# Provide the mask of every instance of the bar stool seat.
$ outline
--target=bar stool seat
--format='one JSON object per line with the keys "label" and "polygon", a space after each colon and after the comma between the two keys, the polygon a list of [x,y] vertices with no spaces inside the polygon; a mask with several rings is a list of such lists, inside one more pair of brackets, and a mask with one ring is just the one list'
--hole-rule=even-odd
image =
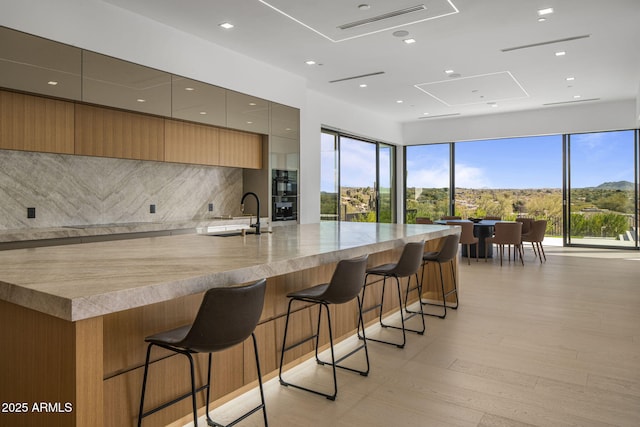
{"label": "bar stool seat", "polygon": [[[142,419],[182,400],[191,396],[194,426],[198,425],[196,393],[206,389],[206,418],[209,426],[226,427],[210,419],[209,412],[212,353],[224,350],[241,343],[251,335],[253,342],[256,366],[261,400],[260,404],[225,426],[232,426],[256,412],[262,409],[264,420],[264,426],[268,425],[256,339],[254,331],[262,313],[266,284],[266,280],[262,279],[252,284],[238,287],[213,288],[206,291],[193,324],[183,326],[146,337],[145,341],[149,343],[147,348],[138,420],[138,426],[142,426]],[[191,391],[144,413],[144,401],[150,362],[151,350],[154,345],[188,357],[190,366],[191,382]],[[195,369],[192,354],[208,352],[208,364],[207,383],[198,389],[195,384]]]}
{"label": "bar stool seat", "polygon": [[[332,328],[329,304],[342,304],[357,299],[358,313],[358,329],[362,323],[362,306],[359,294],[363,287],[368,256],[365,255],[357,258],[339,261],[329,283],[317,285],[288,294],[289,301],[285,326],[279,370],[279,380],[282,385],[289,386],[323,396],[330,400],[335,400],[338,391],[337,384],[336,367],[367,376],[370,368],[368,353],[366,342],[339,359],[335,360]],[[284,356],[286,352],[295,348],[304,343],[315,339],[315,354],[316,362],[320,365],[331,365],[333,372],[333,393],[327,393],[289,382],[284,380],[283,375]],[[314,334],[295,343],[287,346],[287,336],[293,303],[297,301],[319,305],[317,328]],[[331,362],[322,361],[318,355],[320,329],[323,307],[326,311],[331,357]],[[360,350],[365,350],[366,369],[359,370],[338,364]],[[362,333],[364,334],[364,325]]]}
{"label": "bar stool seat", "polygon": [[[370,284],[366,283],[366,279],[371,275],[379,276],[383,276],[382,294],[380,303],[370,306],[363,310],[363,313],[378,309],[379,323],[384,328],[390,328],[402,330],[402,342],[395,342],[371,338],[365,338],[368,340],[396,346],[402,349],[406,343],[406,331],[414,332],[423,335],[426,329],[421,304],[420,311],[415,313],[408,310],[407,305],[411,277],[415,275],[416,285],[419,295],[422,295],[422,288],[417,273],[421,266],[425,243],[423,240],[419,242],[412,242],[405,244],[401,255],[397,263],[389,263],[369,268],[366,272],[365,285],[363,291],[363,302],[366,289]],[[387,278],[395,278],[399,305],[399,310],[401,323],[400,327],[395,326],[384,323],[382,317],[382,310],[384,302],[386,283]],[[409,329],[405,327],[405,321],[419,313],[421,313],[422,329]],[[406,297],[404,303],[405,311],[410,314],[405,318],[403,311],[403,304],[400,283],[400,278],[408,278]]]}

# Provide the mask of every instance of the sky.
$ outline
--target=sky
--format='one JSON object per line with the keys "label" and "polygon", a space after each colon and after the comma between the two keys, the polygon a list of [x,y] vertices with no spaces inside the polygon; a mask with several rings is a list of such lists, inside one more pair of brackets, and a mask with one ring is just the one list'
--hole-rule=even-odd
{"label": "sky", "polygon": [[[456,143],[455,148],[456,187],[473,188],[512,188],[516,189],[539,188],[562,188],[562,135],[542,136],[467,142]],[[571,135],[571,182],[573,188],[597,186],[605,182],[624,181],[634,182],[634,131],[617,131]],[[449,186],[449,144],[411,146],[407,148],[407,187],[445,188]],[[375,181],[375,144],[343,138],[340,155],[340,184],[345,187],[372,186]],[[334,137],[323,134],[321,161],[321,191],[335,192],[334,156]],[[388,164],[388,154],[382,153],[381,162]],[[390,180],[381,179],[384,187]]]}

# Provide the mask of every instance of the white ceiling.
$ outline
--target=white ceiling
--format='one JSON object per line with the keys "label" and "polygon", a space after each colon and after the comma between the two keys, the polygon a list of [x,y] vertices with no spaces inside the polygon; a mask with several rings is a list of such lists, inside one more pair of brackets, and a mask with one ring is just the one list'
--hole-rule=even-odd
{"label": "white ceiling", "polygon": [[[454,115],[475,115],[538,108],[572,102],[600,102],[637,98],[640,80],[640,0],[358,0],[103,0],[115,5],[304,77],[309,88],[403,122]],[[424,9],[344,30],[337,26],[421,5]],[[538,22],[537,10],[549,7],[555,9],[545,22]],[[225,21],[234,24],[234,28],[226,31],[218,26]],[[398,30],[409,34],[402,37],[394,36]],[[417,40],[412,44],[403,43],[408,37]],[[306,60],[315,60],[317,65],[305,65]],[[565,56],[555,56],[558,51],[566,52]],[[368,9],[357,7],[366,4]]]}

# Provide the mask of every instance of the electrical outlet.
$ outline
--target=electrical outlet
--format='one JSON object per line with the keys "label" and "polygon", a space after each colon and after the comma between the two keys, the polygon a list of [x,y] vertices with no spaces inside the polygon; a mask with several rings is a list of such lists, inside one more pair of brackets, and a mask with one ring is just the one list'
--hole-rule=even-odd
{"label": "electrical outlet", "polygon": [[208,211],[211,212],[212,212],[214,208],[214,204],[213,203],[209,203],[208,206]]}
{"label": "electrical outlet", "polygon": [[156,206],[155,204],[151,204],[150,207],[150,212],[151,214],[155,214],[156,212]]}
{"label": "electrical outlet", "polygon": [[27,218],[30,219],[36,218],[36,208],[34,207],[28,207],[27,210]]}

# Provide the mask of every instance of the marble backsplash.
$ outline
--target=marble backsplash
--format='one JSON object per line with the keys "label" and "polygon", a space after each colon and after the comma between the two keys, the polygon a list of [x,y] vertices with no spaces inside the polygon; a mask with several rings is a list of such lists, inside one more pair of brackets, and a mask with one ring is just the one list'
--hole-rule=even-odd
{"label": "marble backsplash", "polygon": [[[0,150],[0,230],[6,230],[100,224],[148,222],[164,222],[211,219],[217,216],[239,215],[242,192],[242,169],[232,168],[104,158],[16,151]],[[36,208],[36,218],[27,219],[27,208]],[[149,213],[151,204],[156,205],[156,214]],[[208,206],[213,202],[213,212],[208,212]]]}

